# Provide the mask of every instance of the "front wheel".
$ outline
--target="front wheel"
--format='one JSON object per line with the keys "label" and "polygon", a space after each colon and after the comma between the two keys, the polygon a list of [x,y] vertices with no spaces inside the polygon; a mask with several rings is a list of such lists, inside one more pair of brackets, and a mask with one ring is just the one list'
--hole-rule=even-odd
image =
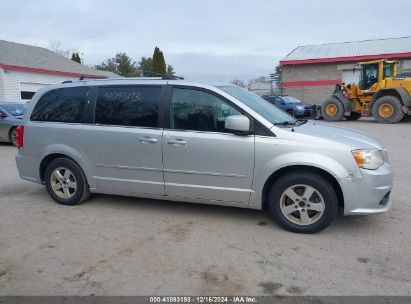
{"label": "front wheel", "polygon": [[323,103],[321,111],[322,113],[323,118],[328,121],[339,121],[343,119],[344,115],[344,107],[342,102],[336,98],[334,97],[330,97]]}
{"label": "front wheel", "polygon": [[336,194],[331,184],[321,176],[317,174],[301,171],[284,175],[277,180],[273,185],[269,194],[268,201],[270,212],[275,220],[279,225],[287,230],[298,233],[314,233],[320,231],[330,225],[336,214],[338,207],[338,202]]}
{"label": "front wheel", "polygon": [[90,194],[86,178],[82,170],[73,160],[66,158],[57,158],[48,165],[45,172],[45,180],[46,188],[50,196],[58,203],[64,205],[76,205],[86,200]]}

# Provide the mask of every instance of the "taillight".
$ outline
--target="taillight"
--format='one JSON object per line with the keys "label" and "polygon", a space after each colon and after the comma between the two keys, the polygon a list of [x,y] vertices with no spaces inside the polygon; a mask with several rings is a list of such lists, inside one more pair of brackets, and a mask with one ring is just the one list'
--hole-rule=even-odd
{"label": "taillight", "polygon": [[17,148],[22,148],[24,144],[24,127],[23,125],[19,125],[16,129],[16,138]]}

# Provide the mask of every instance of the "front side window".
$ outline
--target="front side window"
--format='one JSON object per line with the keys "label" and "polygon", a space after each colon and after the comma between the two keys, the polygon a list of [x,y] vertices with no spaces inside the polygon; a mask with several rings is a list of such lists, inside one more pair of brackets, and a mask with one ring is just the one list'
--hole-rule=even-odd
{"label": "front side window", "polygon": [[79,123],[84,122],[84,116],[88,91],[89,93],[88,87],[73,87],[69,88],[63,88],[50,91],[44,94],[37,103],[31,115],[31,121],[37,121],[61,122],[74,123]]}
{"label": "front side window", "polygon": [[148,127],[158,127],[159,108],[161,95],[161,87],[157,86],[124,86],[122,87],[100,87],[98,91],[95,114],[95,123],[101,124],[127,126]]}
{"label": "front side window", "polygon": [[294,123],[295,119],[291,116],[282,111],[278,108],[273,106],[267,101],[253,93],[237,86],[233,85],[225,85],[216,87],[224,91],[240,101],[262,116],[267,120],[273,124],[278,125],[286,123]]}
{"label": "front side window", "polygon": [[369,64],[363,66],[363,70],[361,76],[360,86],[362,90],[368,89],[378,81],[378,64]]}
{"label": "front side window", "polygon": [[171,117],[171,128],[174,129],[199,131],[220,132],[228,133],[229,131],[225,129],[225,121],[228,116],[235,115],[241,115],[241,113],[222,99],[212,94],[199,90],[174,88],[172,94]]}

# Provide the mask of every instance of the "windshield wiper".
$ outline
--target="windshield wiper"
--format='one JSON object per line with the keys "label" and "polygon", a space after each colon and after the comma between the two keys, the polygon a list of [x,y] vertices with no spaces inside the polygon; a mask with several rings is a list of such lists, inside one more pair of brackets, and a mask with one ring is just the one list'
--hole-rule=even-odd
{"label": "windshield wiper", "polygon": [[274,123],[274,125],[279,126],[291,126],[291,131],[294,132],[294,127],[296,127],[306,123],[309,120],[305,119],[298,119],[295,121],[284,121],[280,123]]}
{"label": "windshield wiper", "polygon": [[294,126],[295,124],[295,122],[291,121],[282,121],[284,122],[274,123],[274,125],[279,126]]}
{"label": "windshield wiper", "polygon": [[297,120],[294,124],[294,126],[299,126],[306,123],[308,120],[306,119],[297,119]]}

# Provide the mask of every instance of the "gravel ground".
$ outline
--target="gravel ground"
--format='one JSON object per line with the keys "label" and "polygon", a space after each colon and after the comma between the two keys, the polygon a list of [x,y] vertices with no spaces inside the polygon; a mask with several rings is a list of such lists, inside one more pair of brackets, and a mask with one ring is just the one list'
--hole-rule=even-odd
{"label": "gravel ground", "polygon": [[411,228],[411,153],[411,120],[395,125],[382,125],[366,119],[354,122],[339,122],[338,125],[363,131],[379,139],[386,145],[395,173],[395,188],[392,194],[394,206],[390,212],[376,216],[343,218],[340,214],[328,229],[316,235],[300,235],[287,232],[276,226],[266,212],[241,209],[102,195],[95,195],[85,204],[73,207],[59,206],[51,200],[42,186],[19,179],[14,160],[15,148],[5,144],[0,144],[0,295],[223,295],[243,294],[259,295],[411,295],[411,244],[409,235]]}

